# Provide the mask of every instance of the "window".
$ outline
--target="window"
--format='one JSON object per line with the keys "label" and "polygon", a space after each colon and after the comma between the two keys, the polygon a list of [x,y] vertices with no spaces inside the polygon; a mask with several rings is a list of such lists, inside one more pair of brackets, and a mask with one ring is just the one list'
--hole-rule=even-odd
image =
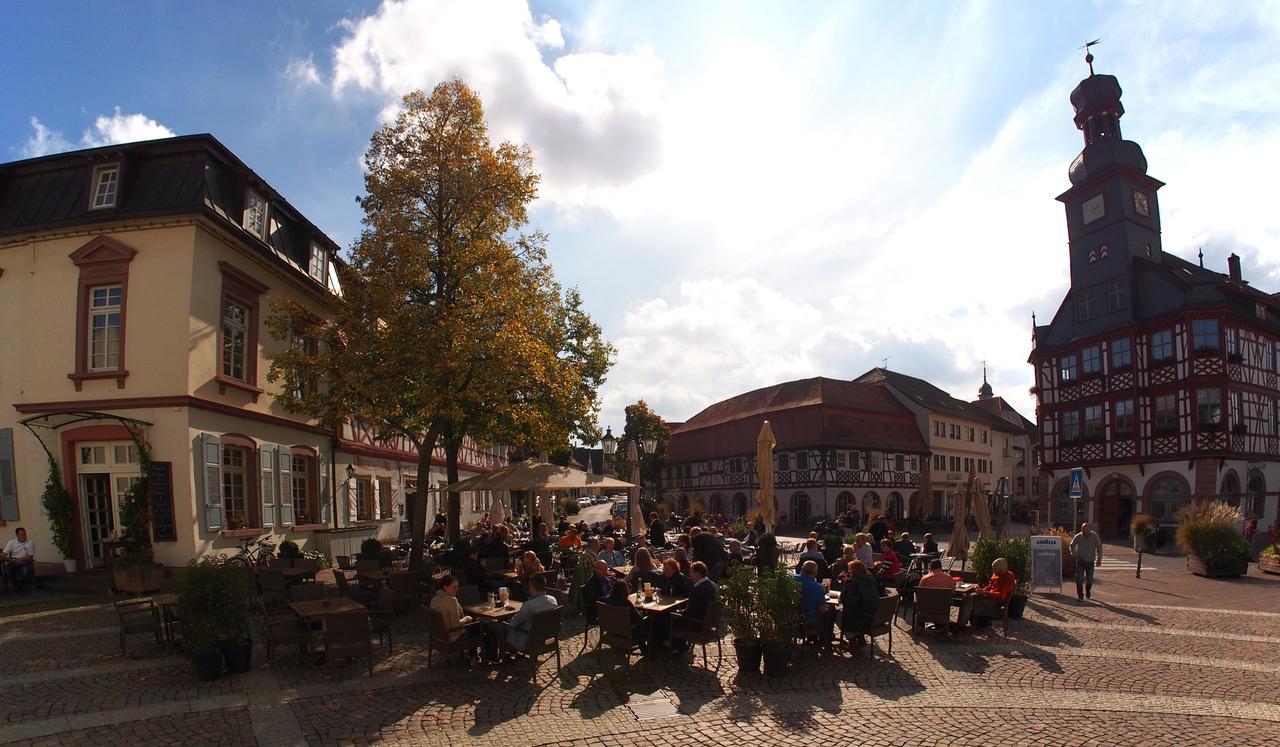
{"label": "window", "polygon": [[837,468],[842,469],[847,468],[847,453],[842,451],[837,451]]}
{"label": "window", "polygon": [[1101,372],[1101,357],[1100,348],[1097,344],[1083,349],[1081,355],[1083,373],[1087,375],[1092,374],[1097,374]]}
{"label": "window", "polygon": [[132,445],[116,445],[113,447],[114,455],[114,461],[118,464],[134,464],[138,462],[137,446]]}
{"label": "window", "polygon": [[911,472],[919,472],[919,464],[918,457],[913,455],[910,458],[909,468]]}
{"label": "window", "polygon": [[1114,408],[1114,431],[1117,436],[1132,436],[1134,429],[1134,423],[1133,410],[1134,404],[1132,400],[1116,401]]}
{"label": "window", "polygon": [[1151,356],[1153,362],[1164,362],[1171,361],[1173,357],[1172,330],[1162,330],[1152,334],[1151,341]]}
{"label": "window", "polygon": [[290,499],[293,506],[294,516],[294,521],[299,524],[311,523],[314,519],[309,509],[311,492],[309,459],[305,455],[294,454],[291,458],[290,491]]}
{"label": "window", "polygon": [[974,459],[965,457],[963,461],[963,471],[967,473],[973,469],[973,465]]}
{"label": "window", "polygon": [[933,455],[933,469],[940,471],[946,471],[946,457],[943,455]]}
{"label": "window", "polygon": [[81,458],[79,462],[83,465],[99,465],[106,464],[106,446],[95,446],[93,447],[80,447]]}
{"label": "window", "polygon": [[1106,287],[1107,303],[1108,312],[1115,312],[1126,308],[1128,304],[1128,288],[1125,279],[1117,279],[1109,282]]}
{"label": "window", "polygon": [[1154,403],[1154,428],[1156,435],[1168,435],[1177,432],[1176,394],[1156,396]]}
{"label": "window", "polygon": [[[297,381],[293,382],[292,389],[293,396],[300,399],[309,394],[314,394],[318,389],[317,379],[310,367],[302,367]],[[293,350],[304,356],[314,357],[318,352],[318,342],[313,338],[309,338],[295,332],[291,340],[291,346]]]}
{"label": "window", "polygon": [[1216,352],[1219,348],[1218,320],[1214,319],[1197,319],[1192,321],[1193,350],[1197,352]]}
{"label": "window", "polygon": [[951,424],[950,429],[950,438],[958,440],[961,438],[961,427],[957,424]]}
{"label": "window", "polygon": [[1061,416],[1062,438],[1064,444],[1071,445],[1077,443],[1080,437],[1080,413],[1074,412],[1064,412]]}
{"label": "window", "polygon": [[265,239],[266,220],[267,208],[262,196],[250,189],[246,196],[246,203],[243,221],[243,226],[257,237]]}
{"label": "window", "polygon": [[779,471],[789,471],[791,468],[791,464],[790,455],[787,453],[780,453],[777,457]]}
{"label": "window", "polygon": [[1175,512],[1190,500],[1186,484],[1181,478],[1171,477],[1165,477],[1156,480],[1150,489],[1151,503],[1150,513],[1157,519],[1173,520]]}
{"label": "window", "polygon": [[981,433],[981,444],[988,444],[989,440],[989,435],[988,431],[984,430]]}
{"label": "window", "polygon": [[245,364],[247,341],[248,310],[243,306],[232,301],[224,301],[222,315],[222,333],[223,339],[222,362],[222,375],[241,381],[245,380]]}
{"label": "window", "polygon": [[854,451],[849,452],[849,463],[850,469],[855,470],[861,469],[860,462],[860,452]]}
{"label": "window", "polygon": [[961,458],[956,456],[949,457],[950,466],[950,470],[954,472],[959,472],[961,469]]}
{"label": "window", "polygon": [[1228,414],[1231,423],[1233,427],[1240,426],[1245,426],[1243,415],[1242,402],[1242,393],[1239,391],[1230,391],[1230,409]]}
{"label": "window", "polygon": [[933,434],[936,436],[945,436],[946,432],[945,422],[939,421],[935,421],[934,423]]}
{"label": "window", "polygon": [[316,244],[312,244],[311,249],[309,269],[309,275],[318,282],[324,283],[327,269],[327,259],[326,254],[323,248]]}
{"label": "window", "polygon": [[371,479],[367,477],[357,477],[355,481],[356,485],[356,521],[369,521],[375,518],[373,503],[373,488]]}
{"label": "window", "polygon": [[89,330],[89,372],[114,371],[120,369],[122,287],[118,285],[94,287],[90,289]]}
{"label": "window", "polygon": [[1070,355],[1059,359],[1060,375],[1061,382],[1073,382],[1077,379],[1078,373],[1076,356]]}
{"label": "window", "polygon": [[1255,314],[1257,318],[1265,320],[1267,318],[1266,307],[1263,303],[1256,303],[1255,308]]}
{"label": "window", "polygon": [[795,468],[798,470],[808,470],[808,454],[804,451],[798,451],[795,455]]}
{"label": "window", "polygon": [[116,207],[119,188],[119,176],[120,170],[118,164],[96,167],[93,173],[93,181],[94,185],[90,209],[98,209]]}
{"label": "window", "polygon": [[[393,518],[392,493],[392,488],[390,479],[384,478],[378,478],[379,516],[382,520],[389,520]],[[473,493],[473,501],[481,498],[480,491]]]}
{"label": "window", "polygon": [[904,471],[905,467],[905,459],[904,455],[898,455],[894,456],[894,462],[895,470],[899,472]]}
{"label": "window", "polygon": [[1113,340],[1110,347],[1111,365],[1112,370],[1124,370],[1131,366],[1132,360],[1131,341],[1127,338]]}
{"label": "window", "polygon": [[224,514],[229,530],[248,527],[248,517],[246,489],[246,452],[244,448],[236,446],[224,446],[222,450],[222,497]]}
{"label": "window", "polygon": [[1076,298],[1077,321],[1086,321],[1094,318],[1094,302],[1093,293],[1090,289],[1079,293]]}
{"label": "window", "polygon": [[1103,426],[1102,409],[1101,405],[1091,405],[1084,408],[1084,437],[1087,442],[1098,442],[1102,440],[1103,436]]}
{"label": "window", "polygon": [[966,435],[969,442],[974,442],[976,439],[976,430],[972,427],[968,427]]}
{"label": "window", "polygon": [[1222,421],[1221,402],[1221,389],[1199,389],[1196,394],[1197,414],[1197,424],[1202,427],[1208,426],[1215,427],[1220,425]]}

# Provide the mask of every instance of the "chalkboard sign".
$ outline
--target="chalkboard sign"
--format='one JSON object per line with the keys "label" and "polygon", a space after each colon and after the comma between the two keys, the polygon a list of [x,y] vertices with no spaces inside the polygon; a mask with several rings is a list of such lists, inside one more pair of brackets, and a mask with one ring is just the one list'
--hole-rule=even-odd
{"label": "chalkboard sign", "polygon": [[1061,539],[1056,536],[1031,536],[1032,565],[1033,563],[1032,581],[1034,587],[1055,587],[1061,590],[1062,584],[1062,546]]}
{"label": "chalkboard sign", "polygon": [[162,462],[154,461],[150,463],[149,483],[153,542],[177,541],[171,476],[171,462]]}

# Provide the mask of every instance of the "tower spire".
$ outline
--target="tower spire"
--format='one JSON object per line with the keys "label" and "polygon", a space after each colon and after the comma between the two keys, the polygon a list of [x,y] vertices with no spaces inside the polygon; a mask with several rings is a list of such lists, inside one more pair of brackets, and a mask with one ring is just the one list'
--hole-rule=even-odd
{"label": "tower spire", "polygon": [[1094,58],[1091,52],[1091,47],[1100,43],[1101,39],[1099,38],[1085,43],[1080,49],[1084,49],[1086,54],[1084,59],[1089,68],[1090,77],[1094,76],[1093,64]]}

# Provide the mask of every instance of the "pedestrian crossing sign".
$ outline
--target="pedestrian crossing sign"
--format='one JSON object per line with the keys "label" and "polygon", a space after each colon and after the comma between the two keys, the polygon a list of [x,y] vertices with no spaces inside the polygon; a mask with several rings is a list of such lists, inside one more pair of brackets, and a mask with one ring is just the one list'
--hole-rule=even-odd
{"label": "pedestrian crossing sign", "polygon": [[1076,499],[1082,498],[1083,494],[1084,473],[1083,468],[1073,468],[1071,471],[1070,483],[1068,493],[1069,497]]}

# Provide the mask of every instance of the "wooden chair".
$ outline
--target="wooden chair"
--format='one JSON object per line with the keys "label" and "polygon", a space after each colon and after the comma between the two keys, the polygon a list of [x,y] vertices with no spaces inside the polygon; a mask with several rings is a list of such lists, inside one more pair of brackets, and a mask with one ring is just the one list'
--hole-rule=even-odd
{"label": "wooden chair", "polygon": [[305,570],[309,572],[305,579],[311,581],[315,581],[315,575],[319,569],[319,564],[317,560],[312,558],[297,558],[293,560],[293,568]]}
{"label": "wooden chair", "polygon": [[388,581],[388,590],[392,592],[394,599],[394,608],[399,611],[407,611],[413,607],[419,605],[421,600],[420,593],[419,576],[417,572],[409,571],[398,571],[391,574]]}
{"label": "wooden chair", "polygon": [[[528,656],[531,662],[531,675],[536,678],[539,656],[546,653],[554,652],[557,663],[557,675],[561,667],[559,644],[558,638],[563,617],[564,607],[558,606],[552,609],[535,614],[531,620],[529,634],[525,646],[516,650]],[[504,622],[504,631],[509,628],[509,623]],[[510,645],[504,635],[504,645]]]}
{"label": "wooden chair", "polygon": [[950,619],[953,593],[950,589],[917,587],[915,591],[914,610],[911,629],[914,634],[922,630],[925,624],[933,624],[941,626],[942,630],[946,632],[950,623]]}
{"label": "wooden chair", "polygon": [[339,555],[335,557],[337,564],[337,569],[345,571],[350,570],[355,570],[355,565],[352,556],[346,555]]}
{"label": "wooden chair", "polygon": [[[445,669],[449,667],[449,654],[456,652],[461,656],[463,652],[470,650],[478,650],[483,644],[483,638],[478,632],[469,636],[455,640],[450,640],[449,632],[446,625],[446,619],[443,611],[429,608],[426,611],[426,622],[428,637],[428,668],[431,667],[434,652],[439,651],[444,655]],[[477,620],[463,626],[463,630],[478,630],[482,622]]]}
{"label": "wooden chair", "polygon": [[898,593],[892,593],[886,596],[881,597],[869,629],[866,634],[871,639],[868,648],[869,657],[874,655],[874,638],[887,634],[889,639],[888,646],[888,654],[892,656],[892,639],[893,625],[900,599]]}
{"label": "wooden chair", "polygon": [[357,559],[355,562],[355,570],[360,573],[380,572],[382,569],[380,560],[376,559]]}
{"label": "wooden chair", "polygon": [[1003,626],[1003,638],[1008,639],[1008,624],[1009,600],[1000,600],[994,597],[979,595],[975,601],[971,616],[979,616],[990,619],[1001,619]]}
{"label": "wooden chair", "polygon": [[257,570],[257,579],[263,600],[269,607],[282,605],[288,598],[288,585],[283,573],[278,569],[265,568]]}
{"label": "wooden chair", "polygon": [[597,623],[600,629],[600,635],[595,650],[598,662],[602,660],[602,648],[606,644],[615,649],[619,649],[623,651],[628,667],[631,665],[630,656],[633,649],[641,654],[641,642],[634,637],[630,611],[627,607],[611,605],[599,600],[595,606]]}
{"label": "wooden chair", "polygon": [[368,668],[371,677],[373,673],[373,651],[370,634],[369,612],[365,611],[353,611],[355,612],[338,613],[325,616],[323,635],[326,665],[331,664],[336,659],[367,657],[369,661]]}
{"label": "wooden chair", "polygon": [[310,626],[289,610],[269,610],[264,601],[260,598],[255,600],[253,606],[266,635],[267,656],[269,661],[276,646],[297,644],[302,654],[310,644],[312,637]]}
{"label": "wooden chair", "polygon": [[162,645],[162,627],[159,607],[149,598],[119,599],[113,589],[108,589],[111,600],[118,619],[121,653],[127,655],[126,636],[133,633],[153,633],[158,646]]}
{"label": "wooden chair", "polygon": [[345,574],[339,571],[334,573],[335,586],[340,594],[367,606],[375,602],[378,590],[361,585],[352,585]]}
{"label": "wooden chair", "polygon": [[390,588],[384,587],[379,590],[375,600],[369,605],[371,630],[379,636],[379,644],[383,643],[385,638],[388,654],[392,653],[392,619],[396,613],[395,602],[395,594]]}
{"label": "wooden chair", "polygon": [[[693,644],[701,645],[705,669],[708,665],[706,646],[711,642],[715,642],[718,650],[717,669],[719,669],[722,659],[721,605],[720,601],[713,601],[708,606],[703,621],[698,621],[678,613],[671,613],[672,622],[671,635],[672,640],[685,640]],[[699,627],[691,629],[676,625],[676,621],[686,621]]]}

